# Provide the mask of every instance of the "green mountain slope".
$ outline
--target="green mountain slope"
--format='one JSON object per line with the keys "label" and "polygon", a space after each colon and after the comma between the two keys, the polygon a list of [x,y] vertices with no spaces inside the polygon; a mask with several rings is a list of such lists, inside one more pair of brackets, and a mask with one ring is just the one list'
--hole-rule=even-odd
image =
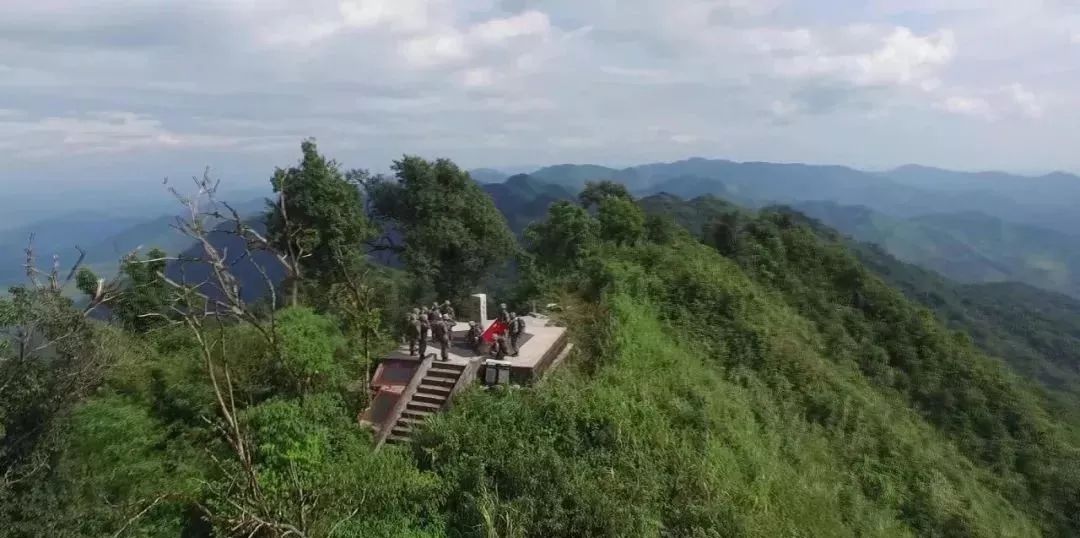
{"label": "green mountain slope", "polygon": [[496,206],[506,217],[512,231],[518,235],[529,224],[543,217],[552,203],[561,200],[571,200],[577,197],[575,193],[561,186],[544,182],[526,174],[519,174],[508,178],[502,183],[488,183],[481,187],[491,196]]}
{"label": "green mountain slope", "polygon": [[537,390],[498,395],[475,394],[438,419],[413,447],[413,458],[448,482],[448,525],[457,532],[483,527],[501,535],[549,536],[1067,536],[1078,530],[1077,452],[1036,399],[975,348],[871,274],[839,243],[828,242],[787,214],[768,212],[741,222],[736,253],[729,259],[686,236],[668,244],[600,245],[583,273],[568,276],[580,299],[563,298],[581,348],[573,365]]}
{"label": "green mountain slope", "polygon": [[[878,245],[845,238],[819,221],[802,219],[823,241],[843,242],[870,271],[911,300],[931,309],[948,327],[968,333],[978,347],[991,356],[1001,358],[1018,373],[1061,397],[1063,407],[1080,417],[1080,300],[1019,283],[962,284],[927,269],[901,261]],[[656,195],[637,201],[647,213],[670,217],[700,238],[711,220],[733,212],[745,218],[750,214],[722,200],[708,197],[686,201],[667,195]],[[833,221],[851,229],[874,224],[886,217],[858,208],[841,208],[832,204],[820,204],[821,210],[840,209],[830,215]]]}
{"label": "green mountain slope", "polygon": [[880,244],[890,253],[905,261],[926,267],[954,279],[968,283],[1015,281],[1080,297],[1080,238],[1046,229],[1011,223],[979,213],[934,214],[906,219],[892,218],[864,207],[849,207],[827,202],[796,203],[795,208],[860,241]]}
{"label": "green mountain slope", "polygon": [[900,261],[876,245],[850,243],[860,260],[884,280],[910,298],[935,311],[941,319],[951,327],[968,333],[977,345],[990,355],[1002,358],[1019,373],[1038,382],[1048,389],[1069,394],[1076,411],[1080,411],[1080,350],[1080,301],[1064,295],[1046,291],[1020,283],[960,284],[931,271]]}
{"label": "green mountain slope", "polygon": [[638,199],[638,204],[646,214],[671,218],[674,222],[699,237],[704,231],[706,226],[722,215],[743,212],[742,208],[716,196],[708,195],[697,197],[690,200],[685,200],[674,194],[662,193]]}

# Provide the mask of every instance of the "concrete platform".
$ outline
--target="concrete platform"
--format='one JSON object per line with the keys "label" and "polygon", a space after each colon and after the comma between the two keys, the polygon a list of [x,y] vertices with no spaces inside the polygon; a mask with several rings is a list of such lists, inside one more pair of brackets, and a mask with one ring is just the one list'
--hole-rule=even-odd
{"label": "concrete platform", "polygon": [[[565,346],[566,329],[562,327],[548,326],[549,319],[533,316],[523,316],[526,325],[525,334],[519,339],[517,355],[504,358],[512,364],[511,380],[516,383],[527,383],[541,375]],[[468,328],[467,322],[458,322],[452,330],[451,346],[448,351],[449,362],[464,365],[477,356],[488,358],[487,354],[481,355],[476,354],[464,344]],[[419,361],[419,357],[409,355],[408,345],[404,344],[385,358],[390,359],[413,360]],[[429,342],[425,353],[438,355],[440,351],[438,346]],[[484,326],[489,326],[493,320],[489,320]]]}

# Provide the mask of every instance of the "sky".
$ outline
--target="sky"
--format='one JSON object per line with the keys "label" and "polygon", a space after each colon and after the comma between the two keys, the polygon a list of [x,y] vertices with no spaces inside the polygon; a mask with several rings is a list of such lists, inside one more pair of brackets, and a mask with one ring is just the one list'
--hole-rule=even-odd
{"label": "sky", "polygon": [[1080,171],[1080,1],[1064,0],[189,0],[0,0],[0,185],[52,193],[146,187],[164,178],[200,174],[205,167],[237,187],[266,183],[274,168],[297,161],[301,139],[314,136],[323,151],[349,167],[383,170],[403,154],[452,158],[464,167],[541,165],[568,162],[627,165],[700,156],[731,159],[845,164],[870,170],[915,163],[969,170]]}

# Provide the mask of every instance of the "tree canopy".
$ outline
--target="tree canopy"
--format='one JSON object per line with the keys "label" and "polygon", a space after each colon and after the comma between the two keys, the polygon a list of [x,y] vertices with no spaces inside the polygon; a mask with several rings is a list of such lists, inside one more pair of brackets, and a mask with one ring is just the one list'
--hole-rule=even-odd
{"label": "tree canopy", "polygon": [[510,259],[516,253],[516,242],[504,218],[495,207],[491,199],[468,175],[449,160],[428,161],[416,156],[407,156],[393,164],[394,178],[376,178],[367,184],[374,215],[385,224],[390,238],[390,247],[397,252],[414,275],[435,289],[439,296],[459,298],[467,295],[492,268]]}
{"label": "tree canopy", "polygon": [[351,267],[360,262],[366,253],[366,241],[372,238],[375,232],[366,215],[361,191],[358,182],[348,180],[336,162],[318,153],[315,141],[308,139],[301,144],[302,156],[297,166],[275,170],[271,183],[278,199],[269,204],[266,221],[269,242],[280,252],[295,258],[302,273],[294,278],[328,281],[344,267]]}

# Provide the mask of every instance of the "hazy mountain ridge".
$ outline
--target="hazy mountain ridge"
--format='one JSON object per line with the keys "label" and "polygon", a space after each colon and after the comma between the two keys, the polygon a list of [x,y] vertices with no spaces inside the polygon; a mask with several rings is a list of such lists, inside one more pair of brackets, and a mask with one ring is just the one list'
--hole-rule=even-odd
{"label": "hazy mountain ridge", "polygon": [[[844,205],[863,205],[892,216],[911,217],[929,214],[971,211],[986,213],[1009,221],[1040,226],[1071,234],[1080,228],[1080,215],[1072,209],[1080,204],[1080,177],[1061,172],[1032,177],[996,172],[969,173],[906,165],[890,172],[867,172],[844,166],[789,163],[745,162],[692,158],[676,162],[647,164],[621,169],[590,165],[567,164],[546,167],[531,173],[533,177],[575,189],[592,180],[609,179],[623,183],[636,193],[644,195],[665,191],[689,198],[705,194],[724,195],[745,205],[762,206],[771,203],[796,203],[810,201],[831,201]],[[680,177],[691,178],[678,181],[676,188],[663,183]]]}
{"label": "hazy mountain ridge", "polygon": [[1080,297],[1080,239],[1060,232],[1029,225],[1011,223],[996,217],[976,212],[966,212],[926,215],[905,219],[890,217],[865,207],[844,206],[830,202],[808,202],[792,205],[797,209],[860,241],[879,244],[901,260],[926,267],[958,281],[972,283],[1011,281],[1021,282],[1048,290]]}

